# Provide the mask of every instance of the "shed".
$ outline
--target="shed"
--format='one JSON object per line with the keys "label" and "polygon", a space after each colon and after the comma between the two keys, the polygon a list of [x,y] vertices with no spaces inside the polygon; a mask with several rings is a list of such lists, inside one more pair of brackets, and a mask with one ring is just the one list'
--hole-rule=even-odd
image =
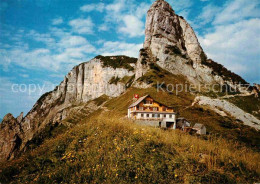
{"label": "shed", "polygon": [[182,118],[178,118],[176,121],[177,123],[176,124],[176,128],[179,129],[183,130],[187,127],[190,127],[191,125],[191,123],[187,120],[185,118],[181,117]]}
{"label": "shed", "polygon": [[206,133],[206,128],[203,124],[197,123],[193,126],[193,130],[196,130],[196,133],[201,135],[205,135]]}

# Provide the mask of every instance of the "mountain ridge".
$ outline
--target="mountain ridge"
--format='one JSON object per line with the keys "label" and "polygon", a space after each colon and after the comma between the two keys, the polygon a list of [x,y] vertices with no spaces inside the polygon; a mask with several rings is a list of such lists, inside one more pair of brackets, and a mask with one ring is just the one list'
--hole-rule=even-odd
{"label": "mountain ridge", "polygon": [[[54,130],[57,135],[45,138],[43,143],[32,150],[25,153],[19,158],[1,164],[0,180],[4,183],[24,183],[28,182],[47,183],[73,183],[139,183],[198,183],[254,183],[260,179],[260,170],[258,162],[260,158],[258,152],[244,146],[248,144],[242,145],[230,138],[235,135],[240,136],[241,141],[252,140],[249,136],[253,130],[240,123],[232,123],[232,119],[219,117],[212,110],[202,109],[197,105],[185,110],[185,106],[190,104],[194,98],[188,93],[181,93],[179,97],[163,92],[157,92],[155,88],[140,89],[131,87],[124,94],[114,98],[105,98],[93,100],[94,104],[103,104],[100,109],[85,117],[73,112],[73,119],[78,122],[71,127],[63,130]],[[135,94],[145,95],[149,94],[157,100],[184,110],[180,112],[182,116],[188,117],[193,123],[202,122],[206,125],[208,131],[216,131],[220,128],[226,132],[225,139],[214,134],[205,136],[190,135],[177,130],[173,131],[167,131],[157,128],[137,125],[125,117],[126,113],[124,110],[132,103],[131,97]],[[172,74],[168,73],[164,76],[180,83],[184,79],[176,77],[172,78]],[[254,142],[259,145],[259,136]],[[252,136],[256,138],[256,131]],[[221,126],[229,127],[228,129]],[[241,129],[240,133],[237,129]]]}
{"label": "mountain ridge", "polygon": [[[248,83],[236,74],[233,75],[225,68],[211,60],[209,60],[201,47],[195,34],[192,28],[182,17],[178,16],[167,2],[163,0],[158,0],[153,4],[148,12],[146,26],[144,48],[140,50],[140,55],[138,59],[122,56],[98,56],[87,62],[77,65],[66,75],[64,79],[54,90],[43,95],[36,103],[28,114],[24,117],[14,118],[11,114],[6,115],[0,129],[0,160],[9,160],[15,158],[17,155],[26,150],[27,143],[29,142],[49,125],[61,124],[73,110],[77,106],[105,95],[109,97],[117,97],[124,93],[131,86],[141,88],[147,88],[152,87],[150,81],[155,76],[149,76],[147,81],[147,74],[157,65],[168,72],[177,76],[182,75],[189,83],[198,85],[205,84],[217,84],[222,85],[226,84],[234,88],[238,88],[240,93],[250,94],[251,91],[247,90],[244,86],[237,85],[237,82],[242,82],[243,85]],[[144,77],[146,82],[142,81]]]}

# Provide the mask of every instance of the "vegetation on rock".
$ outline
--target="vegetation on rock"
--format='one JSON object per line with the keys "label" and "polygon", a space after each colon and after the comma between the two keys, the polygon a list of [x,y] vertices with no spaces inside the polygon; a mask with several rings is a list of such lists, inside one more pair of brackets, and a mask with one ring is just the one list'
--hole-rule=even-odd
{"label": "vegetation on rock", "polygon": [[213,74],[217,75],[222,76],[224,80],[232,81],[233,82],[239,84],[248,84],[243,78],[236,74],[232,72],[226,68],[222,65],[210,59],[206,60],[206,61],[201,64],[203,64],[211,68],[212,68],[214,73]]}
{"label": "vegetation on rock", "polygon": [[134,67],[129,64],[136,64],[137,60],[136,58],[125,56],[103,56],[99,55],[94,58],[96,58],[101,60],[103,64],[103,67],[111,67],[115,69],[116,68],[124,68],[130,70],[128,71],[133,71],[134,69]]}

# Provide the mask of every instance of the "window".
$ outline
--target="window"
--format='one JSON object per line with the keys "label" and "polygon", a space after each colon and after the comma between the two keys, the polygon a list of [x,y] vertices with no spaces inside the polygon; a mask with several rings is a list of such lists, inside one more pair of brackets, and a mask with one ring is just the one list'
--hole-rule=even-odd
{"label": "window", "polygon": [[149,117],[149,114],[146,114],[146,117]]}
{"label": "window", "polygon": [[159,108],[155,107],[154,106],[153,111],[157,111],[158,109]]}
{"label": "window", "polygon": [[144,117],[144,114],[141,114],[141,117]]}
{"label": "window", "polygon": [[145,104],[151,104],[153,103],[149,100],[147,100],[146,99]]}
{"label": "window", "polygon": [[166,118],[166,114],[164,114],[164,118]]}
{"label": "window", "polygon": [[139,107],[139,110],[143,110],[143,107]]}
{"label": "window", "polygon": [[172,118],[172,115],[169,115],[170,118]]}
{"label": "window", "polygon": [[163,107],[163,111],[166,111],[166,109],[167,108]]}
{"label": "window", "polygon": [[152,114],[153,119],[155,116],[155,114]]}

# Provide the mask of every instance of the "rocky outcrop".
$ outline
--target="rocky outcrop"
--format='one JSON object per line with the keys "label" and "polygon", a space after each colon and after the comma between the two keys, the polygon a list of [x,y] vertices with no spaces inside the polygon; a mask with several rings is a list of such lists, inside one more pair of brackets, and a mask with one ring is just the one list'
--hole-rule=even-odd
{"label": "rocky outcrop", "polygon": [[142,76],[150,69],[149,64],[149,63],[154,62],[156,62],[152,56],[150,50],[146,49],[141,49],[139,55],[138,62],[137,60],[137,65],[135,73],[135,80],[139,79]]}
{"label": "rocky outcrop", "polygon": [[214,99],[207,97],[203,96],[199,96],[195,98],[193,105],[197,104],[203,106],[205,106],[209,108],[222,116],[226,116],[228,114],[237,119],[241,121],[246,125],[253,127],[258,130],[260,130],[260,120],[248,113],[247,113],[238,107],[231,103],[225,100],[219,99]]}
{"label": "rocky outcrop", "polygon": [[[196,35],[192,28],[183,17],[178,16],[167,2],[163,0],[156,0],[147,13],[145,36],[144,49],[151,54],[150,58],[155,58],[157,64],[161,67],[176,75],[182,75],[186,76],[188,80],[194,84],[227,84],[234,88],[236,87],[236,83],[242,82],[240,83],[246,84],[246,82],[240,77],[227,70],[221,65],[217,64],[213,61],[208,59],[199,43]],[[241,91],[245,91],[245,88],[239,86]],[[135,75],[139,76],[140,72]]]}
{"label": "rocky outcrop", "polygon": [[201,64],[206,58],[206,56],[202,49],[194,31],[192,28],[184,18],[178,16],[181,28],[182,28],[182,35],[187,53],[191,60],[198,64]]}
{"label": "rocky outcrop", "polygon": [[17,154],[16,149],[17,151],[20,147],[22,143],[23,135],[23,131],[21,125],[21,123],[15,118],[14,118],[12,114],[7,114],[3,119],[2,123],[0,125],[0,156],[1,160],[5,160],[14,158]]}
{"label": "rocky outcrop", "polygon": [[[129,57],[121,56],[116,57],[107,57],[102,59],[95,58],[85,63],[83,63],[73,68],[65,77],[61,84],[52,91],[43,95],[36,103],[28,114],[23,118],[23,113],[15,119],[11,114],[6,115],[0,128],[0,160],[12,159],[17,154],[26,148],[27,143],[43,130],[47,126],[51,124],[59,123],[66,118],[72,105],[84,103],[104,95],[111,97],[116,97],[123,93],[126,89],[125,84],[120,82],[114,83],[109,82],[113,78],[122,78],[126,76],[134,76],[135,65],[136,59],[129,59]],[[120,67],[115,68],[109,65],[119,61],[124,64]],[[129,60],[132,63],[124,62]]]}

